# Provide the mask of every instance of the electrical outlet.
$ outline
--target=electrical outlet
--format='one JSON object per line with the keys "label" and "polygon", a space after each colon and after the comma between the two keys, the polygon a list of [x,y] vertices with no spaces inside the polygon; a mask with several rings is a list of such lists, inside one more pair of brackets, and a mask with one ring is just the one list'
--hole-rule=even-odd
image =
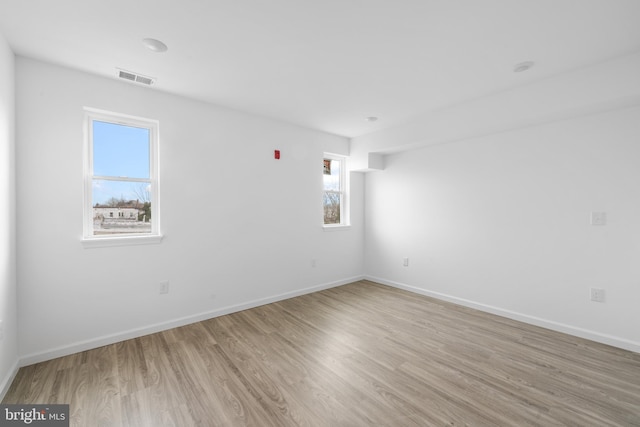
{"label": "electrical outlet", "polygon": [[590,288],[590,297],[591,301],[598,302],[604,302],[605,300],[605,293],[604,289],[596,288]]}
{"label": "electrical outlet", "polygon": [[606,225],[606,219],[607,221],[606,212],[591,212],[590,219],[590,224],[593,225],[599,226],[604,225]]}
{"label": "electrical outlet", "polygon": [[161,281],[159,287],[159,293],[161,294],[165,294],[169,293],[169,281],[167,280],[165,281]]}

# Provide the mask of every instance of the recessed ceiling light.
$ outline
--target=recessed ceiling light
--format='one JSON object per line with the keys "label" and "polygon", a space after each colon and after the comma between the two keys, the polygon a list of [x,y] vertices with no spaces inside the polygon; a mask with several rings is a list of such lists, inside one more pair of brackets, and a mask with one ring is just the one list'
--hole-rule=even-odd
{"label": "recessed ceiling light", "polygon": [[142,40],[143,45],[149,49],[150,50],[158,53],[165,52],[169,49],[168,48],[167,45],[160,41],[156,39],[150,38],[146,38]]}
{"label": "recessed ceiling light", "polygon": [[370,122],[374,122],[378,120],[378,117],[372,116],[368,117],[367,118],[366,116],[365,121]]}
{"label": "recessed ceiling light", "polygon": [[522,62],[515,65],[513,71],[517,73],[523,72],[528,70],[533,67],[535,63],[532,61],[524,61],[526,62]]}

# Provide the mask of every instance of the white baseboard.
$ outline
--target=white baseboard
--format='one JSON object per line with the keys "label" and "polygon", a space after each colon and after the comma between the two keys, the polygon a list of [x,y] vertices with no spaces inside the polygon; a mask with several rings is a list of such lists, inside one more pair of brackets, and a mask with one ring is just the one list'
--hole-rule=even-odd
{"label": "white baseboard", "polygon": [[7,374],[0,384],[0,401],[3,400],[11,385],[16,376],[20,366],[17,358],[12,367]]}
{"label": "white baseboard", "polygon": [[365,276],[355,276],[353,277],[280,294],[218,309],[171,320],[100,337],[50,349],[45,351],[22,356],[19,361],[19,366],[25,366],[95,348],[116,343],[122,341],[151,334],[232,313],[287,299],[327,289],[362,280]]}
{"label": "white baseboard", "polygon": [[638,353],[640,353],[640,343],[618,337],[605,334],[561,323],[487,305],[437,292],[435,292],[393,281],[377,277],[365,276],[365,279],[382,284],[445,301],[497,315],[570,335],[613,346]]}

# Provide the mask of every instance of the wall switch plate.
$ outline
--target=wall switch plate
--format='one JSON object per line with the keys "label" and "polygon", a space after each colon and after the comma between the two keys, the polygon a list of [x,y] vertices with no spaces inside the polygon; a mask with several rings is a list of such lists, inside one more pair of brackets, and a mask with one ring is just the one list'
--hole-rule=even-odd
{"label": "wall switch plate", "polygon": [[604,289],[596,288],[591,288],[590,291],[590,297],[591,301],[598,302],[604,302],[605,298],[605,293]]}
{"label": "wall switch plate", "polygon": [[311,267],[315,268],[317,266],[317,262],[316,259],[311,259]]}
{"label": "wall switch plate", "polygon": [[409,265],[409,258],[403,258],[403,266],[408,267]]}
{"label": "wall switch plate", "polygon": [[161,281],[159,287],[159,293],[162,294],[167,294],[169,291],[169,281],[167,280],[165,281]]}
{"label": "wall switch plate", "polygon": [[590,224],[595,226],[596,225],[606,225],[606,212],[591,212],[590,217]]}

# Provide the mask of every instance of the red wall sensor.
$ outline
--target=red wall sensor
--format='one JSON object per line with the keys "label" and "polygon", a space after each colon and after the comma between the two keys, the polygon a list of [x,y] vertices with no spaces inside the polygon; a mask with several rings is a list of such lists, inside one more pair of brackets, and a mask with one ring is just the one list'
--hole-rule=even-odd
{"label": "red wall sensor", "polygon": [[276,159],[280,159],[280,150],[274,150],[274,158]]}

